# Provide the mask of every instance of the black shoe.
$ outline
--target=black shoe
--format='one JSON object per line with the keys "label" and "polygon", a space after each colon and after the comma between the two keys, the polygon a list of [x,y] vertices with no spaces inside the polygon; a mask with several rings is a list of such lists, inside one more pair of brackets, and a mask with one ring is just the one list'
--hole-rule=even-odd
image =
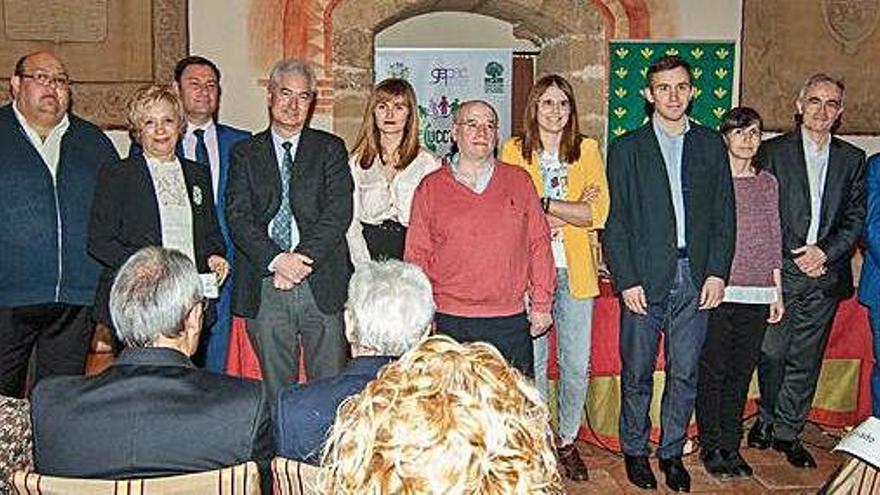
{"label": "black shoe", "polygon": [[764,450],[771,446],[773,439],[773,426],[758,419],[749,432],[747,438],[748,447]]}
{"label": "black shoe", "polygon": [[587,468],[582,460],[574,443],[557,448],[557,455],[562,474],[567,478],[573,481],[588,481],[589,477]]}
{"label": "black shoe", "polygon": [[727,479],[733,476],[732,475],[727,460],[723,457],[722,452],[718,449],[711,449],[707,450],[701,450],[700,457],[707,472],[714,477],[722,479]]}
{"label": "black shoe", "polygon": [[733,477],[750,477],[754,474],[751,466],[747,463],[738,450],[721,450],[721,455],[727,465],[728,470]]}
{"label": "black shoe", "polygon": [[633,485],[643,489],[657,489],[657,482],[649,463],[647,456],[634,456],[624,455],[626,473],[629,480]]}
{"label": "black shoe", "polygon": [[666,483],[670,490],[674,492],[690,492],[691,479],[689,474],[683,464],[681,457],[673,457],[668,459],[660,459],[659,462],[660,469],[666,474]]}
{"label": "black shoe", "polygon": [[773,448],[779,452],[784,453],[789,463],[795,467],[802,468],[816,468],[817,465],[813,457],[806,448],[803,447],[799,440],[789,441],[774,439],[772,443]]}

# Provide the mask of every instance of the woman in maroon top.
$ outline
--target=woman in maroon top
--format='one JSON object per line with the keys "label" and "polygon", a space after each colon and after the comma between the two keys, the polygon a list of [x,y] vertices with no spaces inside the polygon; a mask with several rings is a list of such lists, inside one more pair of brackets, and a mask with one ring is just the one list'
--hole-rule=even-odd
{"label": "woman in maroon top", "polygon": [[736,107],[724,116],[720,129],[727,145],[736,203],[736,245],[730,275],[722,304],[710,313],[707,336],[700,359],[696,408],[697,421],[700,429],[701,458],[708,473],[716,477],[723,478],[752,476],[752,470],[738,451],[742,433],[742,414],[750,381],[759,357],[766,324],[779,322],[784,312],[781,283],[782,250],[777,181],[773,175],[761,169],[755,159],[761,140],[762,121],[758,113],[749,107]]}

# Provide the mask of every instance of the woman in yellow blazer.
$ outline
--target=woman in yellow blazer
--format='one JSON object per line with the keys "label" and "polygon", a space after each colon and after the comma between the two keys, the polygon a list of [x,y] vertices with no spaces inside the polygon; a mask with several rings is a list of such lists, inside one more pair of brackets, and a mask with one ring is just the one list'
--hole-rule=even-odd
{"label": "woman in yellow blazer", "polygon": [[[549,75],[540,79],[531,90],[525,114],[523,135],[509,140],[502,146],[501,161],[524,167],[528,171],[539,194],[552,232],[553,254],[557,269],[558,284],[554,299],[553,316],[557,333],[560,380],[558,390],[558,412],[559,456],[564,475],[573,480],[582,481],[588,479],[588,472],[574,445],[579,428],[587,390],[588,381],[593,300],[599,293],[597,268],[590,245],[590,232],[604,227],[609,208],[609,194],[604,168],[597,141],[581,135],[579,131],[576,103],[571,85],[559,75]],[[535,374],[537,384],[544,397],[548,397],[547,361],[548,343],[546,334],[534,340]]]}

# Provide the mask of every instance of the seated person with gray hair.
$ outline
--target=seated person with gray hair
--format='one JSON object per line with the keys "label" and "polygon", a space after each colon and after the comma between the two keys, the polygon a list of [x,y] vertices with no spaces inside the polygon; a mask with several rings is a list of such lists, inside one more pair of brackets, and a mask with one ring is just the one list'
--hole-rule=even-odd
{"label": "seated person with gray hair", "polygon": [[110,311],[118,338],[127,345],[112,365],[96,377],[66,376],[42,380],[33,392],[31,413],[34,433],[35,468],[41,474],[68,477],[116,479],[165,476],[211,470],[255,460],[260,464],[265,487],[272,487],[267,465],[273,453],[269,412],[260,384],[195,368],[189,358],[197,348],[203,320],[204,302],[199,276],[192,261],[181,252],[157,247],[145,247],[129,258],[117,273],[110,294]]}
{"label": "seated person with gray hair", "polygon": [[334,423],[338,406],[344,399],[361,391],[378,373],[382,367],[416,346],[430,331],[435,309],[431,284],[422,270],[415,265],[395,260],[379,262],[370,261],[358,266],[349,284],[345,315],[346,336],[350,344],[353,358],[339,375],[300,385],[291,385],[279,394],[276,435],[279,455],[303,462],[317,464],[328,432]]}

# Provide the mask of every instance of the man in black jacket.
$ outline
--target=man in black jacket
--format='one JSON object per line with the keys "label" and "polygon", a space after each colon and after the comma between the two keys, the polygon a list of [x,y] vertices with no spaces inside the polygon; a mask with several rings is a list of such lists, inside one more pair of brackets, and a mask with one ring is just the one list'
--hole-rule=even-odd
{"label": "man in black jacket", "polygon": [[651,426],[648,414],[653,390],[653,375],[660,333],[665,335],[666,379],[661,418],[662,436],[657,454],[668,485],[673,491],[690,491],[690,478],[681,460],[688,424],[694,408],[698,361],[705,337],[708,311],[721,302],[733,254],[735,235],[735,209],[726,148],[719,134],[688,120],[686,112],[694,91],[688,64],[677,56],[664,56],[653,63],[647,72],[648,86],[644,93],[653,110],[651,122],[611,143],[608,155],[608,171],[611,205],[604,241],[613,280],[622,300],[620,335],[622,405],[619,431],[629,480],[641,488],[656,488],[656,481],[648,463],[648,443]]}
{"label": "man in black jacket", "polygon": [[204,301],[199,276],[192,261],[181,252],[148,246],[134,254],[118,272],[110,296],[110,310],[117,335],[127,346],[111,367],[96,377],[56,377],[42,381],[34,390],[31,412],[34,436],[35,466],[39,473],[56,476],[117,479],[171,475],[211,470],[256,459],[261,466],[264,487],[271,487],[268,463],[273,453],[270,417],[260,384],[195,368],[189,358],[197,348],[202,322]]}
{"label": "man in black jacket", "polygon": [[100,265],[87,254],[87,232],[97,172],[100,165],[118,160],[117,153],[104,133],[94,125],[68,112],[70,100],[70,78],[62,61],[50,52],[40,51],[20,57],[10,81],[14,102],[0,109],[0,395],[23,397],[29,358],[35,356],[35,382],[47,376],[63,374],[82,374],[94,327],[91,311],[100,270]]}
{"label": "man in black jacket", "polygon": [[808,78],[796,102],[798,126],[795,130],[770,140],[760,147],[758,159],[777,179],[779,186],[779,204],[783,241],[783,296],[787,310],[781,322],[767,329],[758,366],[758,373],[761,397],[759,419],[748,435],[749,446],[764,449],[771,447],[785,454],[790,464],[801,468],[816,467],[815,461],[798,440],[814,397],[823,355],[839,300],[853,295],[853,281],[850,262],[852,248],[861,235],[865,217],[864,179],[866,156],[862,150],[831,135],[844,110],[845,90],[842,82],[820,73]]}
{"label": "man in black jacket", "polygon": [[347,344],[343,331],[342,311],[352,270],[345,235],[352,218],[352,180],[344,144],[338,136],[306,127],[306,121],[315,97],[315,79],[309,67],[299,59],[278,61],[270,73],[267,97],[271,122],[269,129],[237,143],[232,152],[226,196],[227,221],[237,254],[234,261],[233,312],[247,318],[247,332],[259,359],[264,385],[273,404],[280,388],[295,382],[299,373],[300,343],[303,349],[306,373],[310,380],[335,375],[342,370],[347,360]]}

